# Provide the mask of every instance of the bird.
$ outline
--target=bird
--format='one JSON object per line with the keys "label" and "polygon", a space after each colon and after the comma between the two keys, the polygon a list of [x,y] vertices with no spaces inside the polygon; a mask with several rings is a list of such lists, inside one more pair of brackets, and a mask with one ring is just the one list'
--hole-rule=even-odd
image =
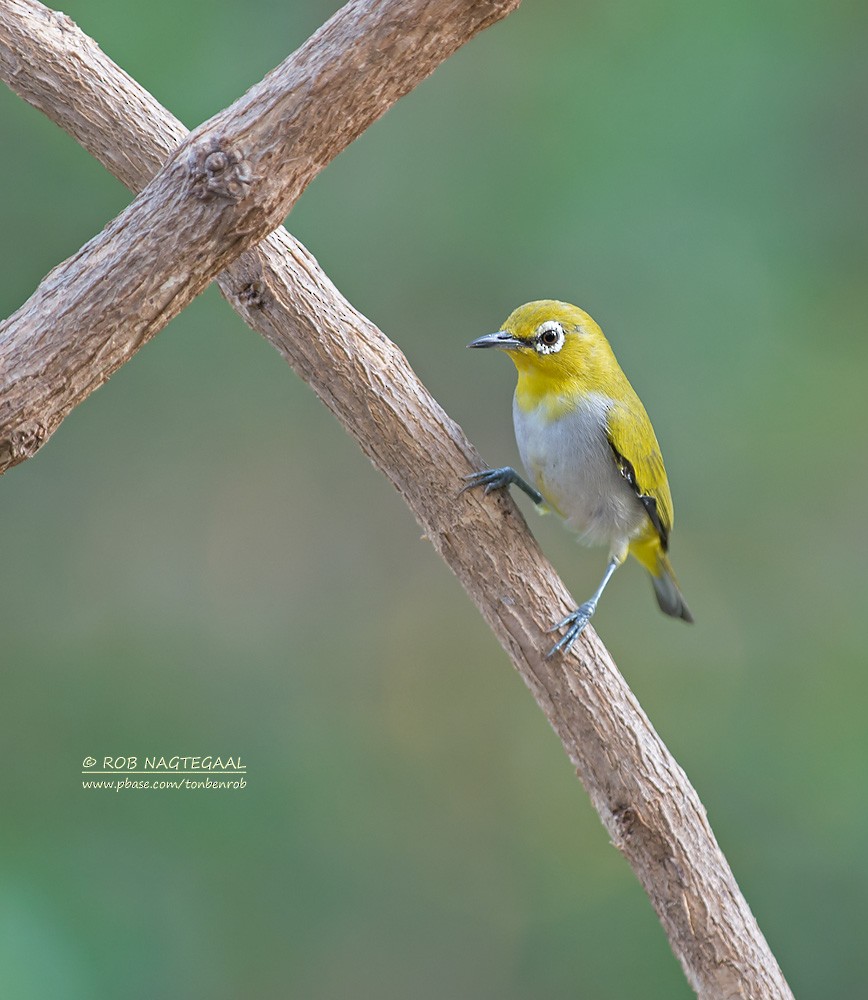
{"label": "bird", "polygon": [[647,412],[618,363],[604,332],[586,311],[570,303],[549,299],[529,302],[514,309],[499,331],[476,338],[468,348],[495,348],[508,353],[519,374],[513,402],[514,430],[520,456],[531,481],[524,480],[513,467],[485,469],[466,476],[462,493],[481,486],[486,494],[515,485],[543,510],[554,511],[585,545],[608,545],[609,558],[601,582],[592,597],[548,630],[564,633],[547,654],[568,653],[589,622],[612,575],[630,553],[649,572],[659,607],[667,615],[693,623],[667,554],[673,521],[673,502],[660,448]]}

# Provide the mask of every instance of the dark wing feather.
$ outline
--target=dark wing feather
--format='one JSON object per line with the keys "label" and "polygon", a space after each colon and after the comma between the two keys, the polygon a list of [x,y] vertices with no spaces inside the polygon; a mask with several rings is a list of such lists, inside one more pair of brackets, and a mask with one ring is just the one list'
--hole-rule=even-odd
{"label": "dark wing feather", "polygon": [[665,551],[667,547],[672,523],[672,500],[659,446],[650,421],[638,397],[631,393],[631,398],[612,407],[607,417],[607,437],[619,470],[635,492],[644,507]]}

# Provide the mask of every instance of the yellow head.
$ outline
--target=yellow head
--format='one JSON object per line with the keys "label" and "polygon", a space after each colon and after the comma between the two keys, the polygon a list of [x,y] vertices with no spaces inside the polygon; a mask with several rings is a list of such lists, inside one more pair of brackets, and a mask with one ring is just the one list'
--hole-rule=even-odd
{"label": "yellow head", "polygon": [[539,300],[520,306],[507,318],[500,331],[475,339],[468,347],[496,347],[508,353],[519,371],[519,392],[522,396],[538,398],[550,394],[601,392],[611,394],[624,378],[606,338],[595,321],[580,308],[558,300]]}

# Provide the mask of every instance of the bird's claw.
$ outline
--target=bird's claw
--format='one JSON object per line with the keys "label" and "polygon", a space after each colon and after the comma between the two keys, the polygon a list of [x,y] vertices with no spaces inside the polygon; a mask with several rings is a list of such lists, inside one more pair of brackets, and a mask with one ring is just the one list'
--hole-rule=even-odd
{"label": "bird's claw", "polygon": [[567,631],[546,655],[547,659],[562,651],[565,655],[569,652],[584,630],[596,609],[595,602],[588,601],[547,630],[547,635],[566,627]]}
{"label": "bird's claw", "polygon": [[493,491],[507,488],[514,485],[523,491],[538,506],[543,504],[543,496],[532,486],[528,483],[511,467],[498,468],[482,470],[463,477],[467,484],[459,492],[459,496],[468,490],[480,486],[484,486],[484,494],[487,495]]}
{"label": "bird's claw", "polygon": [[463,477],[466,484],[459,492],[459,496],[470,489],[484,486],[484,494],[487,495],[496,490],[507,488],[515,481],[516,475],[514,470],[508,467],[482,470]]}

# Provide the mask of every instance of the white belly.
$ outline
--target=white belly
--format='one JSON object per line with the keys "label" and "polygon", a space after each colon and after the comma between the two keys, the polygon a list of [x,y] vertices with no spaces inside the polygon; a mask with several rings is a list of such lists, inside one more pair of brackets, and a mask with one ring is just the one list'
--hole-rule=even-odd
{"label": "white belly", "polygon": [[522,461],[533,482],[551,507],[589,544],[608,544],[613,554],[625,548],[627,543],[646,523],[647,515],[635,493],[619,471],[605,433],[606,416],[610,403],[606,396],[589,395],[573,410],[554,421],[548,419],[542,407],[525,412],[514,402],[513,410],[516,438]]}

